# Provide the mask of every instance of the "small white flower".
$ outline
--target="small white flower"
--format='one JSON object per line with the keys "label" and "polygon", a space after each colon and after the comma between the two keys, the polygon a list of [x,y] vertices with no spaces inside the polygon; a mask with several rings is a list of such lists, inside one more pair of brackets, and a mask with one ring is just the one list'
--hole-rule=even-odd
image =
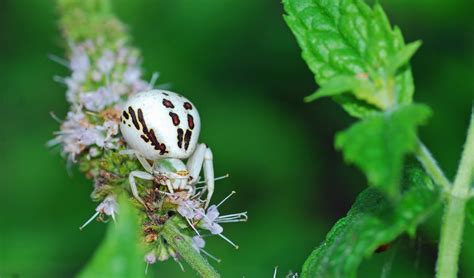
{"label": "small white flower", "polygon": [[94,147],[93,147],[89,149],[89,156],[92,158],[97,157],[100,153],[98,148]]}

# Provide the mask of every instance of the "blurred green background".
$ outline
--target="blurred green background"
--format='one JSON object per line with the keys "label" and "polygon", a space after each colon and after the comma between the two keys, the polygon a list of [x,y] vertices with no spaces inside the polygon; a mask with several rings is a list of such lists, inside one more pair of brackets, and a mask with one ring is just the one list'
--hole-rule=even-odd
{"label": "blurred green background", "polygon": [[[358,170],[343,163],[341,156],[333,147],[333,135],[354,121],[329,99],[306,105],[301,99],[316,88],[312,75],[300,57],[300,50],[282,18],[283,10],[280,2],[267,0],[136,1],[116,0],[113,7],[120,18],[127,24],[137,46],[143,50],[146,79],[155,71],[162,73],[158,83],[170,83],[172,89],[186,95],[199,107],[203,125],[202,140],[212,147],[217,175],[230,173],[231,178],[217,183],[216,201],[235,190],[239,193],[221,208],[224,213],[248,210],[250,218],[248,223],[226,225],[225,234],[241,246],[237,251],[218,237],[208,240],[207,250],[223,260],[216,267],[224,277],[271,277],[275,266],[279,267],[279,278],[291,271],[298,271],[311,250],[320,243],[333,223],[345,214],[358,193],[364,188],[365,178]],[[64,55],[63,43],[57,29],[54,1],[0,0],[0,118],[0,277],[72,277],[85,265],[104,235],[106,224],[94,223],[81,233],[78,228],[92,213],[96,205],[88,198],[93,186],[76,171],[67,174],[65,162],[58,153],[47,149],[45,143],[59,127],[48,112],[53,111],[61,118],[66,114],[65,88],[51,79],[55,75],[67,76],[68,70],[46,58],[48,54]],[[471,2],[467,0],[424,0],[420,1],[381,0],[392,22],[400,26],[407,41],[424,40],[412,63],[417,87],[415,99],[431,106],[435,113],[429,124],[421,129],[420,135],[450,177],[454,176],[474,95],[474,33]],[[375,255],[361,266],[360,277],[379,277],[389,272],[395,277],[433,277],[439,224],[433,216],[420,230],[416,239],[401,238],[386,252]],[[462,258],[461,277],[473,277],[474,271],[474,226],[467,223]],[[173,261],[152,266],[153,272],[162,277],[194,277],[189,266],[184,274]]]}

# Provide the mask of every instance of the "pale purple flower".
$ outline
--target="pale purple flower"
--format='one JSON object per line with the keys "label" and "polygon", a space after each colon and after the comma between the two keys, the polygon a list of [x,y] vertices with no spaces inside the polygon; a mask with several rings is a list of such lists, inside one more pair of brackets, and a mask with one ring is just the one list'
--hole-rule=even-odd
{"label": "pale purple flower", "polygon": [[118,64],[125,64],[127,56],[129,55],[129,49],[125,47],[121,46],[118,48],[116,60]]}
{"label": "pale purple flower", "polygon": [[96,82],[99,82],[102,78],[102,74],[98,71],[94,70],[93,72],[92,70],[91,76],[92,80]]}
{"label": "pale purple flower", "polygon": [[104,122],[103,126],[106,132],[106,139],[110,138],[118,134],[119,127],[118,122],[111,120],[109,120]]}
{"label": "pale purple flower", "polygon": [[118,204],[114,196],[110,195],[106,197],[103,202],[102,202],[97,206],[96,211],[107,215],[112,217],[115,221],[115,216],[118,212]]}
{"label": "pale purple flower", "polygon": [[157,259],[155,253],[152,251],[151,251],[145,255],[144,259],[147,264],[153,264],[155,263]]}
{"label": "pale purple flower", "polygon": [[90,68],[90,61],[88,56],[83,46],[72,46],[72,54],[70,58],[70,67],[73,72],[83,72],[81,73],[87,72]]}
{"label": "pale purple flower", "polygon": [[182,216],[191,220],[195,217],[196,213],[195,210],[198,208],[199,204],[198,202],[190,199],[186,200],[179,199],[178,206],[177,210]]}
{"label": "pale purple flower", "polygon": [[100,87],[97,91],[85,92],[80,95],[80,101],[84,106],[88,110],[97,112],[102,110],[106,107],[120,100],[120,96],[113,92],[108,88],[104,87]]}
{"label": "pale purple flower", "polygon": [[214,256],[205,250],[204,251],[205,243],[204,239],[200,236],[194,236],[191,241],[191,243],[194,249],[200,253],[202,252],[204,254],[214,260],[218,262],[222,261],[218,258]]}
{"label": "pale purple flower", "polygon": [[96,213],[79,228],[81,230],[85,227],[92,221],[101,213],[110,216],[115,222],[115,215],[118,214],[118,204],[116,201],[114,196],[110,195],[109,194],[96,208]]}
{"label": "pale purple flower", "polygon": [[204,229],[208,230],[213,234],[221,234],[223,231],[223,227],[217,223],[219,215],[219,210],[218,212],[217,206],[213,205],[208,208],[207,212],[200,223],[201,223],[200,227]]}
{"label": "pale purple flower", "polygon": [[141,69],[140,71],[139,67],[133,67],[129,66],[125,71],[123,74],[123,79],[124,83],[129,85],[133,84],[138,81],[140,81],[141,73]]}
{"label": "pale purple flower", "polygon": [[55,133],[57,137],[47,143],[49,146],[53,146],[57,144],[61,144],[63,148],[61,153],[69,155],[67,156],[71,161],[75,161],[75,157],[88,145],[95,142],[100,134],[93,128],[89,124],[84,114],[80,109],[80,107],[73,107],[73,110],[68,112],[66,119],[61,126],[61,130]]}
{"label": "pale purple flower", "polygon": [[99,71],[105,74],[109,74],[112,69],[114,66],[115,60],[115,56],[113,52],[109,50],[106,50],[98,61],[97,64]]}
{"label": "pale purple flower", "polygon": [[194,236],[192,239],[192,244],[193,248],[198,251],[198,252],[205,247],[205,243],[204,239],[200,236]]}

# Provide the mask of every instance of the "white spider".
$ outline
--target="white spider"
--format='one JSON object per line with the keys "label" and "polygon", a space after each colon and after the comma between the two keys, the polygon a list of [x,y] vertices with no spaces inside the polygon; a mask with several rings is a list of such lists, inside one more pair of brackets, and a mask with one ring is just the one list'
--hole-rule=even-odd
{"label": "white spider", "polygon": [[[132,171],[129,176],[129,180],[132,192],[135,198],[143,204],[145,204],[138,194],[135,179],[154,180],[158,183],[167,186],[170,192],[185,190],[191,195],[195,193],[195,186],[198,182],[200,172],[203,167],[205,188],[208,192],[205,207],[207,207],[214,191],[214,173],[212,160],[213,158],[211,150],[204,144],[198,144],[198,140],[201,126],[198,111],[190,101],[181,95],[166,90],[151,90],[133,95],[127,102],[121,116],[120,130],[130,149],[121,151],[122,154],[135,155],[143,167],[145,171]],[[182,159],[187,159],[186,165]],[[148,160],[154,161],[151,165]]]}

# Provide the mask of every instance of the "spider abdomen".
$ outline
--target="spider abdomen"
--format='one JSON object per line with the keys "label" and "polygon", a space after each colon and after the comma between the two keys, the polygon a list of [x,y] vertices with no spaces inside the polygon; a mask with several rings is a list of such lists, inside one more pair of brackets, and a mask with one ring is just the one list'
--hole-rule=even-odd
{"label": "spider abdomen", "polygon": [[139,152],[146,158],[152,160],[163,158],[171,158],[186,159],[191,155],[196,147],[200,131],[200,118],[197,110],[193,104],[186,98],[170,91],[158,90],[152,90],[150,91],[142,92],[130,98],[126,103],[122,112],[120,128],[123,136],[130,147]]}

